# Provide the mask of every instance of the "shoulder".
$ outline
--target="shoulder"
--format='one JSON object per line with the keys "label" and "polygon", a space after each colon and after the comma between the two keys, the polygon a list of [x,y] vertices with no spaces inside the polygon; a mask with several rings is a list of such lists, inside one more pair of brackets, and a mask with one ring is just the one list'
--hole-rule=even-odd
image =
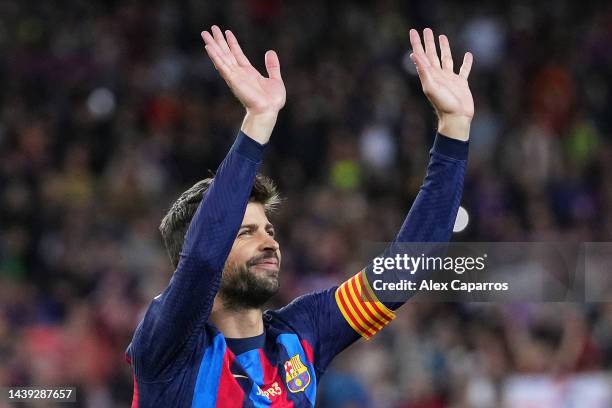
{"label": "shoulder", "polygon": [[330,288],[305,294],[298,297],[285,306],[278,309],[264,311],[264,321],[274,327],[299,333],[310,333],[316,330],[317,324],[317,317],[326,314],[330,306],[335,303],[335,294],[337,286]]}
{"label": "shoulder", "polygon": [[188,370],[199,365],[206,351],[213,345],[213,341],[215,337],[220,332],[213,326],[207,323],[199,332],[194,334],[184,345],[176,350],[172,355],[164,359],[155,359],[147,348],[133,340],[126,350],[126,354],[129,358],[129,362],[133,367],[135,374],[139,381],[154,383],[171,381],[180,373]]}

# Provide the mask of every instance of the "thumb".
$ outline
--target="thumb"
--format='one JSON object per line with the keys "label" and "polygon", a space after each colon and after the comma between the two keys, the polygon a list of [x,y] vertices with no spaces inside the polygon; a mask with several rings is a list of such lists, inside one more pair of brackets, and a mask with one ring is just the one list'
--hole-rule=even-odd
{"label": "thumb", "polygon": [[275,79],[282,79],[280,71],[280,64],[279,59],[275,51],[270,50],[265,53],[265,63],[267,72],[270,78]]}

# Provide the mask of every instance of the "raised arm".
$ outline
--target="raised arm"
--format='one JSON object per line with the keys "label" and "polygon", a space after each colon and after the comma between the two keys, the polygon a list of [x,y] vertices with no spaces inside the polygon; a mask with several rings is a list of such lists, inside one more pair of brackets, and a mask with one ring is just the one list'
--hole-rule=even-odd
{"label": "raised arm", "polygon": [[470,124],[474,113],[474,104],[467,80],[472,64],[472,56],[469,52],[464,55],[463,63],[457,75],[453,70],[453,63],[448,38],[444,35],[438,36],[442,59],[438,58],[432,30],[427,28],[424,32],[425,51],[418,33],[415,29],[410,31],[410,38],[413,51],[411,58],[415,62],[424,93],[430,101],[438,117],[438,133],[431,152],[431,156],[424,182],[401,229],[396,238],[396,242],[445,242],[450,239],[462,193],[464,172],[467,164],[468,144]]}
{"label": "raised arm", "polygon": [[223,268],[243,218],[257,170],[261,162],[264,146],[269,140],[279,111],[285,103],[285,89],[281,78],[279,61],[274,51],[267,51],[265,60],[269,78],[264,77],[252,66],[244,55],[234,35],[229,31],[225,31],[225,38],[218,26],[212,26],[212,35],[206,31],[202,33],[206,51],[217,69],[246,110],[245,118],[236,141],[220,166],[192,219],[186,234],[177,268],[168,286],[163,293],[153,300],[136,332],[128,351],[134,364],[136,375],[149,380],[162,380],[170,374],[172,366],[179,366],[182,354],[178,352],[200,333],[210,314],[215,296],[219,287]]}
{"label": "raised arm", "polygon": [[[468,78],[473,60],[472,54],[468,52],[464,56],[459,72],[455,74],[448,38],[444,35],[439,36],[441,60],[438,55],[432,29],[426,28],[423,33],[425,49],[417,30],[410,30],[410,39],[413,50],[411,57],[417,68],[423,91],[433,107],[438,117],[438,131],[431,151],[426,176],[418,194],[394,242],[448,242],[451,236],[462,194],[464,177],[467,164],[469,132],[474,112],[474,103],[468,83]],[[397,309],[404,302],[384,302],[391,309]],[[372,282],[375,277],[371,272],[371,268],[367,268],[368,281]],[[391,282],[394,278],[388,274],[384,279]],[[393,252],[393,245],[389,250]],[[398,276],[396,280],[402,279]]]}
{"label": "raised arm", "polygon": [[[416,65],[424,92],[433,106],[438,116],[438,130],[424,182],[394,242],[447,242],[450,238],[462,192],[464,175],[467,161],[469,129],[474,110],[473,103],[467,80],[472,62],[472,54],[466,53],[459,75],[454,73],[448,41],[445,36],[440,36],[440,46],[442,54],[442,63],[438,60],[432,30],[426,29],[424,33],[425,41],[425,51],[416,30],[411,30],[410,37],[414,52],[412,58]],[[396,317],[393,311],[404,302],[379,302],[382,294],[372,290],[367,281],[372,282],[378,275],[373,274],[369,266],[343,283],[338,287],[300,297],[276,313],[282,318],[294,325],[312,348],[317,374],[324,372],[331,359],[349,345],[361,337],[369,339]],[[387,250],[386,256],[393,253],[393,244]]]}

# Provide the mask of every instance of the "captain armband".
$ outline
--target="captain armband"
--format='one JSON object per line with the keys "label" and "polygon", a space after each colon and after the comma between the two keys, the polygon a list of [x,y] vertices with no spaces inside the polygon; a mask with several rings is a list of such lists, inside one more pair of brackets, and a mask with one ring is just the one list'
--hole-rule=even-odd
{"label": "captain armband", "polygon": [[395,313],[377,299],[368,282],[365,273],[365,269],[361,271],[340,285],[335,292],[335,299],[342,314],[350,326],[365,339],[369,339],[396,317]]}

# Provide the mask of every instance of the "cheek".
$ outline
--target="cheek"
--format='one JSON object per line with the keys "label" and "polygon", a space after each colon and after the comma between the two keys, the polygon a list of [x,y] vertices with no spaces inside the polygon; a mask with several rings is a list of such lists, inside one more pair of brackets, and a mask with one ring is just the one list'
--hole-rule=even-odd
{"label": "cheek", "polygon": [[242,242],[234,243],[234,244],[229,254],[227,259],[226,264],[231,265],[242,265],[246,263],[251,257],[249,250],[248,245]]}

